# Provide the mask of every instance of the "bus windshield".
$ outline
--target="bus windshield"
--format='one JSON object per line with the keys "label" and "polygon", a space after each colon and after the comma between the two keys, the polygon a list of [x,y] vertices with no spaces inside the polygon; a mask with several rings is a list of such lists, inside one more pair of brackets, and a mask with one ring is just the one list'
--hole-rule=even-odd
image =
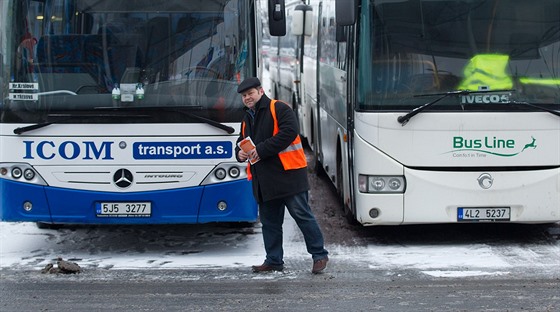
{"label": "bus windshield", "polygon": [[[200,119],[186,118],[184,114],[177,114],[177,108],[217,122],[238,122],[242,115],[242,106],[236,92],[238,81],[254,72],[253,64],[255,39],[247,25],[251,25],[250,4],[245,0],[171,1],[137,0],[132,1],[62,0],[24,0],[11,2],[0,11],[9,31],[0,35],[2,63],[0,109],[0,123],[37,123],[50,121],[49,116],[64,114],[93,114],[110,109],[134,113],[119,115],[119,123],[199,123]],[[103,118],[103,113],[97,117],[67,119],[72,123],[113,123],[116,118]]]}
{"label": "bus windshield", "polygon": [[522,101],[556,110],[560,109],[560,13],[560,0],[545,0],[535,3],[523,0],[500,1],[490,0],[441,0],[437,1],[409,0],[362,0],[362,8],[366,13],[362,15],[360,40],[363,44],[358,47],[358,100],[357,109],[364,111],[380,111],[409,110],[431,101],[448,92],[463,90],[476,92],[446,97],[429,109],[444,111],[465,110],[504,111],[531,110],[535,108],[509,105],[512,101]]}

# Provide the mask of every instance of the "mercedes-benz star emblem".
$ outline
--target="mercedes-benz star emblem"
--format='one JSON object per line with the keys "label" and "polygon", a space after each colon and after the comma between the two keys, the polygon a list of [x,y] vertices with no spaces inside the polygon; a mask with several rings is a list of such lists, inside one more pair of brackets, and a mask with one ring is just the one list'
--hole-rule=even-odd
{"label": "mercedes-benz star emblem", "polygon": [[493,177],[488,173],[482,173],[477,179],[479,186],[484,189],[489,189],[493,184]]}
{"label": "mercedes-benz star emblem", "polygon": [[113,177],[113,181],[118,187],[122,188],[126,188],[130,186],[133,181],[133,177],[132,172],[126,169],[120,169],[115,172],[115,173]]}

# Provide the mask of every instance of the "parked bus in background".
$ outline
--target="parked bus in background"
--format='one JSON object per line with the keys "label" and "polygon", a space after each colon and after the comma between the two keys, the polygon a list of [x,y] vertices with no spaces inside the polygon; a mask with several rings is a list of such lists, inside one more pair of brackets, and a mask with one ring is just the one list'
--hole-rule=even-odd
{"label": "parked bus in background", "polygon": [[[0,13],[0,77],[0,216],[2,221],[28,221],[40,224],[148,224],[226,222],[253,222],[257,220],[257,209],[243,165],[236,162],[233,150],[244,108],[235,90],[239,82],[248,76],[260,76],[262,64],[257,51],[261,38],[259,3],[254,0],[227,0],[201,1],[178,0],[156,1],[148,0],[126,1],[94,0],[4,0]],[[276,14],[276,23],[285,23],[284,17]]]}
{"label": "parked bus in background", "polygon": [[[311,135],[311,126],[307,121],[311,119],[309,106],[301,106],[302,101],[301,97],[303,93],[302,91],[301,76],[303,69],[303,37],[291,34],[291,27],[287,27],[286,36],[273,36],[266,42],[264,42],[263,49],[267,51],[268,59],[268,67],[270,78],[271,96],[276,99],[283,101],[291,105],[299,120],[300,135],[312,146]],[[294,13],[297,17],[305,1],[302,0],[291,0],[286,2],[286,24],[291,26]]]}
{"label": "parked bus in background", "polygon": [[556,0],[540,0],[538,5],[522,0],[447,0],[435,1],[401,0],[310,0],[294,16],[293,34],[305,36],[302,78],[302,106],[312,107],[314,152],[318,167],[323,169],[336,187],[348,217],[364,225],[384,225],[473,222],[549,223],[560,221],[560,30],[560,2]]}

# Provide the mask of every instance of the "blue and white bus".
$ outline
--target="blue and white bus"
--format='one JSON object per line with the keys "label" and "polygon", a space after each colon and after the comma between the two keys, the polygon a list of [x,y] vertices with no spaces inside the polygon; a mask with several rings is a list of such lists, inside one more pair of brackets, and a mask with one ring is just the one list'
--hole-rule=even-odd
{"label": "blue and white bus", "polygon": [[41,224],[147,224],[233,222],[253,222],[257,220],[257,209],[243,165],[236,162],[233,153],[243,106],[236,92],[237,83],[245,77],[259,75],[262,63],[256,51],[261,36],[259,6],[255,0],[224,0],[202,1],[176,0],[157,1],[151,0],[122,1],[100,0],[5,0],[0,3],[0,214],[2,221],[26,221]]}

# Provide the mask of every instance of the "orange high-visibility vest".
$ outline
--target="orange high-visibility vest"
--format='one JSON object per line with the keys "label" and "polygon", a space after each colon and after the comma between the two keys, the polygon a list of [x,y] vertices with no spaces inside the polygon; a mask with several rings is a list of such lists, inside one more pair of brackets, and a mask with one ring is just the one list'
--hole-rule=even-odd
{"label": "orange high-visibility vest", "polygon": [[[302,144],[300,136],[298,134],[292,143],[285,149],[281,151],[278,155],[285,170],[290,170],[304,168],[307,166],[307,163]],[[270,106],[270,110],[273,118],[273,123],[274,127],[273,132],[273,136],[279,132],[278,122],[276,116],[275,108],[275,104],[278,100],[271,100]],[[250,169],[250,162],[247,165],[247,176],[248,180],[252,180],[252,175]],[[245,138],[245,123],[243,120],[242,127],[242,137]]]}
{"label": "orange high-visibility vest", "polygon": [[[298,134],[292,143],[285,149],[281,151],[278,155],[280,159],[285,170],[290,170],[303,168],[307,166],[307,163],[302,144],[300,136]],[[276,116],[275,107],[276,100],[272,100],[270,104],[270,108],[274,123],[273,135],[276,135],[279,131],[278,124]]]}

